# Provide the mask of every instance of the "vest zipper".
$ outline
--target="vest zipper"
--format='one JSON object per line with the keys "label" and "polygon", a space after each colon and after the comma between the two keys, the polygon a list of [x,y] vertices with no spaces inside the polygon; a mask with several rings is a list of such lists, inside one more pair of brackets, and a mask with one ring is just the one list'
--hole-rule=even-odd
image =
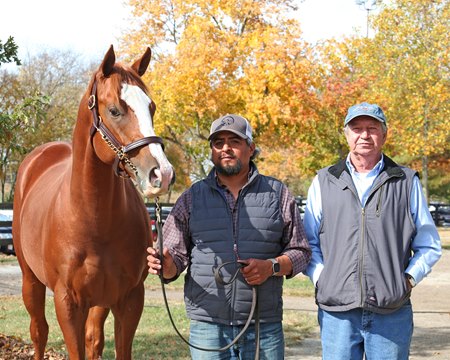
{"label": "vest zipper", "polygon": [[[235,202],[233,208],[231,212],[233,235],[233,250],[235,257],[237,261],[240,260],[237,241],[238,237],[238,213],[237,215],[238,210],[239,194],[238,197]],[[234,310],[233,310],[236,299],[236,286],[234,282],[232,285],[231,283],[232,291],[232,301],[230,321],[230,325],[233,326],[234,324],[235,314]],[[234,220],[235,218],[236,216],[236,221]]]}
{"label": "vest zipper", "polygon": [[360,277],[360,292],[361,298],[360,307],[363,307],[364,301],[364,295],[365,297],[364,291],[363,276],[364,256],[365,234],[365,207],[363,207],[361,213],[362,219],[361,234],[359,263],[360,263],[359,275]]}
{"label": "vest zipper", "polygon": [[[237,241],[238,235],[237,236],[238,228],[237,230],[238,224],[237,225],[238,220],[237,217],[239,216],[236,214],[238,210],[238,205],[239,197],[236,201],[232,210],[232,215],[231,213],[232,218],[233,236],[233,251],[237,260],[240,260],[238,249],[238,245]],[[236,216],[236,220],[235,222],[235,218]]]}

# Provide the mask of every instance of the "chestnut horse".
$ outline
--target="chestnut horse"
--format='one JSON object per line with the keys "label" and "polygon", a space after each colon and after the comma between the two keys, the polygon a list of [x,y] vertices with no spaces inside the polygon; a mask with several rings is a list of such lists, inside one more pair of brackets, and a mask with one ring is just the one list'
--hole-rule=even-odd
{"label": "chestnut horse", "polygon": [[174,172],[163,151],[162,140],[155,135],[152,122],[155,106],[147,94],[147,90],[141,78],[148,66],[151,56],[150,49],[130,67],[116,62],[112,45],[91,80],[87,90],[81,101],[71,143],[53,142],[36,147],[23,161],[18,172],[14,202],[13,241],[23,278],[22,293],[24,302],[31,319],[30,332],[35,351],[34,359],[43,359],[48,335],[48,326],[45,316],[45,300],[46,288],[53,290],[56,313],[70,359],[101,359],[104,342],[103,324],[110,310],[114,316],[116,358],[131,359],[132,341],[142,313],[144,301],[144,281],[147,274],[146,259],[146,247],[151,244],[151,232],[148,214],[141,194],[152,198],[166,193],[174,179]]}

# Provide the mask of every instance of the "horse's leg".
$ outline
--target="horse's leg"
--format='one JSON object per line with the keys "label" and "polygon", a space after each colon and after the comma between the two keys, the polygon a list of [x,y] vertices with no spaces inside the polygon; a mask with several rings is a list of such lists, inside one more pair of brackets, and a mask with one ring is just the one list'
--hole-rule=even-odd
{"label": "horse's leg", "polygon": [[57,319],[63,334],[67,350],[70,360],[85,360],[85,341],[84,337],[85,329],[85,325],[89,309],[85,303],[77,304],[68,289],[56,285],[54,292],[55,312],[56,310]]}
{"label": "horse's leg", "polygon": [[48,338],[49,327],[45,317],[45,305],[46,287],[37,278],[28,266],[22,263],[22,295],[25,306],[30,316],[30,334],[33,344],[35,352],[34,357],[35,360],[39,360],[44,359],[44,353]]}
{"label": "horse's leg", "polygon": [[114,316],[115,339],[116,357],[117,359],[130,360],[132,351],[132,344],[134,337],[142,312],[144,304],[144,286],[142,283],[132,291],[125,300],[121,302],[112,309]]}
{"label": "horse's leg", "polygon": [[[49,327],[45,317],[45,303],[46,289],[45,285],[40,282],[27,263],[23,255],[20,228],[20,221],[18,215],[13,225],[13,233],[15,253],[21,269],[22,275],[22,296],[24,304],[30,316],[30,335],[34,348],[34,359],[39,360],[43,359],[46,345],[47,344]],[[20,193],[17,189],[14,207],[15,214],[20,214],[21,206],[20,197]]]}
{"label": "horse's leg", "polygon": [[85,342],[86,340],[86,351],[88,359],[96,360],[101,358],[104,347],[104,323],[108,315],[110,310],[106,308],[96,306],[90,309],[86,323]]}

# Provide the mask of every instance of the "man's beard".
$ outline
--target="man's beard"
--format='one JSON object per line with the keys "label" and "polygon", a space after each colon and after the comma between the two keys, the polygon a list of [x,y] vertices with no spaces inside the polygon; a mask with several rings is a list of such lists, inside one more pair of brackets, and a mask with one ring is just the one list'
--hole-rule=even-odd
{"label": "man's beard", "polygon": [[236,165],[232,166],[222,166],[218,163],[219,164],[215,164],[216,171],[221,174],[227,176],[231,176],[239,174],[242,168],[242,163],[238,158],[237,161]]}

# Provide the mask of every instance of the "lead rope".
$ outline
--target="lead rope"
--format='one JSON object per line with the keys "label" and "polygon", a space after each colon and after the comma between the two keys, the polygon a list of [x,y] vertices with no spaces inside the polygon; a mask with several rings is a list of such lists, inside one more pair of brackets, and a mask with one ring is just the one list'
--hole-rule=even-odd
{"label": "lead rope", "polygon": [[[163,275],[163,261],[161,258],[161,267],[159,276],[165,305],[170,321],[175,331],[182,340],[189,346],[198,350],[214,352],[222,352],[227,350],[237,343],[237,342],[245,332],[249,326],[254,314],[255,316],[255,335],[256,339],[255,360],[259,360],[259,352],[260,342],[259,335],[260,325],[259,312],[258,291],[256,286],[252,286],[252,304],[249,316],[242,330],[231,343],[221,348],[203,348],[192,344],[187,340],[183,336],[179,331],[174,322],[168,303]],[[163,253],[162,219],[161,221],[161,210],[158,197],[155,197],[155,204],[156,225],[157,235],[157,240],[159,247],[159,253],[161,257]],[[245,265],[238,263],[238,268],[235,273],[228,282],[223,281],[219,273],[221,268],[224,266],[235,262],[226,262],[215,269],[215,275],[216,281],[226,285],[232,283],[236,278],[240,269]]]}

